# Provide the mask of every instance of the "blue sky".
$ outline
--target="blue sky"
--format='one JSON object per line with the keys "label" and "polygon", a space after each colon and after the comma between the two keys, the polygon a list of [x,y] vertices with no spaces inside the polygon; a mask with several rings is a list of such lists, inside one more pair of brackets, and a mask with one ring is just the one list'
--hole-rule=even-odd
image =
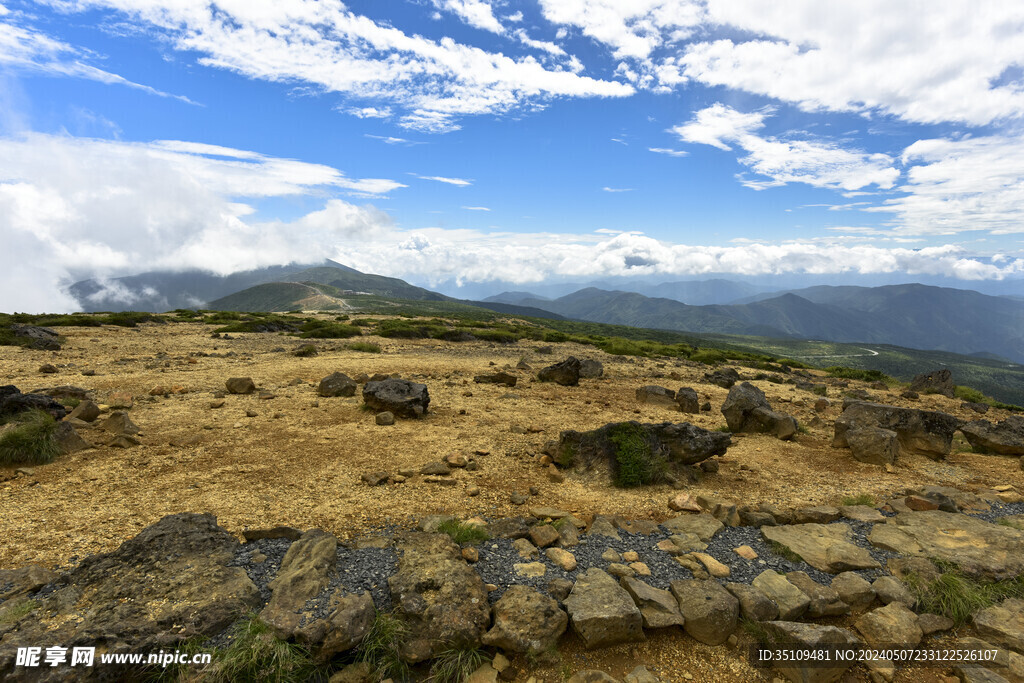
{"label": "blue sky", "polygon": [[382,0],[368,1],[0,0],[0,225],[10,258],[0,293],[0,310],[65,310],[75,306],[61,288],[86,276],[110,277],[155,269],[201,268],[223,273],[270,264],[336,258],[354,267],[436,286],[478,282],[521,288],[559,278],[576,280],[628,276],[677,280],[719,275],[850,275],[990,281],[1024,277],[1024,7],[1018,3],[756,2],[749,0]]}

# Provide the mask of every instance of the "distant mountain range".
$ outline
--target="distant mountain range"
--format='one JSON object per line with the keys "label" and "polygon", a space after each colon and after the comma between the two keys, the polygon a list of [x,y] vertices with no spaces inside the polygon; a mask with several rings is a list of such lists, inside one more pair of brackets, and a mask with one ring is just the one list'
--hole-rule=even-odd
{"label": "distant mountain range", "polygon": [[910,284],[878,287],[815,287],[778,294],[753,296],[746,304],[692,306],[669,298],[651,298],[638,293],[587,288],[553,300],[530,298],[506,298],[506,302],[545,309],[567,317],[606,323],[695,332],[820,339],[829,341],[875,343],[1000,357],[1024,363],[1024,303],[1013,298],[990,296],[967,290]]}

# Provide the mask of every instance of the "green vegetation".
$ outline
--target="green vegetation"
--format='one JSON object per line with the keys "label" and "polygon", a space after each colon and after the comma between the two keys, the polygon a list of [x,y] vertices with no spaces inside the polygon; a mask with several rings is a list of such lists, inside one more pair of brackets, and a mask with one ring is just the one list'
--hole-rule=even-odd
{"label": "green vegetation", "polygon": [[714,430],[716,431],[724,433],[731,433],[731,429],[727,425],[723,425],[718,427]]}
{"label": "green vegetation", "polygon": [[825,368],[826,374],[831,377],[846,379],[865,381],[880,381],[888,383],[896,383],[893,378],[877,370],[869,370],[859,369],[842,366],[830,366]]}
{"label": "green vegetation", "polygon": [[788,547],[776,541],[770,541],[770,549],[776,554],[781,556],[791,562],[795,563],[799,563],[803,562],[803,558]]}
{"label": "green vegetation", "polygon": [[41,604],[36,600],[26,599],[17,604],[10,606],[5,605],[5,609],[0,612],[0,625],[14,623],[34,610]]}
{"label": "green vegetation", "polygon": [[943,615],[953,620],[957,626],[965,624],[976,611],[989,607],[1007,598],[1024,598],[1024,575],[1010,580],[994,582],[982,582],[966,576],[955,568],[947,565],[940,565],[940,569],[946,569],[938,578],[930,582],[922,579],[919,575],[913,574],[907,576],[906,583],[916,597],[919,610]]}
{"label": "green vegetation", "polygon": [[369,631],[356,651],[359,660],[370,664],[379,680],[390,678],[397,681],[407,680],[410,676],[410,667],[400,656],[399,647],[407,635],[407,625],[394,614],[378,612]]}
{"label": "green vegetation", "polygon": [[344,347],[350,350],[371,353],[381,353],[382,350],[379,344],[371,342],[354,342],[349,344]]}
{"label": "green vegetation", "polygon": [[828,391],[826,385],[817,385],[812,388],[812,393],[819,396],[827,396]]}
{"label": "green vegetation", "polygon": [[236,681],[258,681],[270,683],[301,683],[312,679],[321,672],[307,650],[297,645],[280,640],[273,635],[269,626],[254,614],[236,626],[233,640],[227,649],[217,652],[216,673],[213,680],[229,682]]}
{"label": "green vegetation", "polygon": [[439,653],[433,658],[430,669],[429,681],[439,683],[460,683],[468,679],[470,675],[486,662],[491,660],[481,648],[465,648],[453,647]]}
{"label": "green vegetation", "polygon": [[764,645],[770,644],[772,640],[770,635],[763,625],[763,623],[748,617],[741,617],[740,622],[741,629],[758,643]]}
{"label": "green vegetation", "polygon": [[48,412],[34,409],[19,414],[7,420],[7,424],[14,425],[0,434],[0,466],[31,465],[39,465],[51,463],[61,453],[55,437],[58,424]]}
{"label": "green vegetation", "polygon": [[872,495],[864,493],[853,496],[843,497],[841,504],[844,506],[868,506],[873,507],[876,503],[875,499]]}
{"label": "green vegetation", "polygon": [[486,530],[478,526],[458,521],[453,519],[441,523],[437,528],[438,532],[448,534],[456,544],[460,545],[468,543],[475,544],[485,541],[489,539],[489,535]]}
{"label": "green vegetation", "polygon": [[312,357],[318,355],[318,350],[316,346],[312,344],[304,344],[291,353],[297,357]]}
{"label": "green vegetation", "polygon": [[633,423],[623,423],[609,428],[609,440],[615,447],[615,464],[613,468],[613,485],[623,488],[628,488],[655,483],[663,479],[667,466],[663,457],[655,455],[647,433],[640,425]]}

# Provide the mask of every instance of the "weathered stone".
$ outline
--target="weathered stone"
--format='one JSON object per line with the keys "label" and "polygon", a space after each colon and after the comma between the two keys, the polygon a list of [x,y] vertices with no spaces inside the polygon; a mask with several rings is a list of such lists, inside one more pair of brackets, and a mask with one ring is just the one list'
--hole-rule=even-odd
{"label": "weathered stone", "polygon": [[786,621],[792,621],[800,618],[807,610],[811,601],[806,594],[790,582],[782,575],[771,569],[766,569],[752,581],[752,585],[763,593],[779,608],[779,619]]}
{"label": "weathered stone", "polygon": [[371,594],[367,591],[357,595],[345,595],[340,587],[332,597],[329,605],[330,613],[326,619],[316,621],[302,629],[299,636],[299,641],[312,644],[319,643],[315,653],[320,661],[327,661],[337,654],[351,650],[361,643],[370,630],[376,615],[376,611]]}
{"label": "weathered stone", "polygon": [[478,383],[499,384],[510,387],[515,387],[518,380],[517,376],[504,372],[499,372],[492,374],[485,374],[474,376],[474,382]]}
{"label": "weathered stone", "polygon": [[857,426],[847,430],[845,437],[848,446],[854,459],[865,463],[883,466],[894,463],[897,459],[899,452],[898,434],[893,430],[870,426]]}
{"label": "weathered stone", "polygon": [[642,615],[630,596],[608,573],[596,568],[591,568],[578,577],[571,593],[564,602],[574,629],[580,636],[588,649],[592,649],[616,644],[643,640]]}
{"label": "weathered stone", "polygon": [[513,584],[493,606],[494,625],[482,637],[483,644],[500,648],[508,652],[519,652],[537,654],[547,651],[554,646],[567,628],[568,617],[555,600],[527,586]]}
{"label": "weathered stone", "polygon": [[719,386],[726,389],[730,389],[735,384],[740,381],[740,374],[733,368],[720,368],[708,373],[704,373],[704,380],[709,383]]}
{"label": "weathered stone", "polygon": [[29,565],[18,569],[8,570],[0,570],[0,603],[16,596],[35,591],[56,580],[59,575],[53,571],[37,565]]}
{"label": "weathered stone", "polygon": [[256,386],[252,379],[248,377],[238,377],[234,378],[229,378],[226,382],[226,388],[229,394],[253,394],[256,390]]}
{"label": "weathered stone", "polygon": [[982,420],[971,422],[961,425],[960,429],[975,452],[1005,455],[1024,455],[1024,417],[1013,415],[993,425],[988,420]]}
{"label": "weathered stone", "polygon": [[376,471],[374,472],[365,473],[361,476],[361,480],[371,487],[385,485],[389,478],[389,473],[382,471]]}
{"label": "weathered stone", "polygon": [[663,628],[673,626],[683,626],[684,620],[679,610],[678,602],[669,591],[655,588],[638,579],[630,577],[622,577],[619,584],[627,591],[640,611],[644,628]]}
{"label": "weathered stone", "polygon": [[768,621],[778,619],[779,613],[779,608],[772,600],[756,587],[747,584],[737,583],[726,583],[725,588],[736,597],[739,603],[741,616],[756,621]]}
{"label": "weathered stone", "polygon": [[730,576],[731,571],[729,567],[720,562],[710,555],[702,552],[694,552],[689,555],[700,562],[711,576],[717,578],[724,578]]}
{"label": "weathered stone", "polygon": [[566,683],[619,683],[615,678],[604,672],[599,670],[583,670],[576,673],[567,680]]}
{"label": "weathered stone", "polygon": [[101,413],[100,409],[96,403],[90,400],[84,400],[75,407],[68,416],[69,418],[78,419],[91,423],[97,419]]}
{"label": "weathered stone", "polygon": [[947,367],[933,372],[918,374],[912,379],[908,388],[909,391],[925,393],[937,393],[948,397],[953,398],[955,394],[955,385],[953,384],[951,372]]}
{"label": "weathered stone", "polygon": [[776,542],[787,548],[813,567],[821,571],[837,573],[849,570],[879,568],[880,566],[870,555],[868,551],[850,542],[851,530],[845,523],[834,523],[829,525],[814,524],[790,525],[760,528],[762,535],[766,540]]}
{"label": "weathered stone", "polygon": [[390,426],[395,424],[395,418],[394,414],[388,411],[384,411],[376,414],[375,417],[375,424],[382,426]]}
{"label": "weathered stone", "polygon": [[243,536],[246,542],[251,542],[263,539],[287,539],[292,541],[296,541],[304,535],[301,530],[286,526],[278,526],[268,529],[249,529],[243,530]]}
{"label": "weathered stone", "polygon": [[0,419],[35,409],[44,410],[57,420],[63,419],[67,413],[66,408],[58,401],[51,397],[39,394],[23,394],[13,385],[0,386]]}
{"label": "weathered stone", "polygon": [[683,387],[678,390],[675,394],[675,402],[681,413],[699,414],[700,410],[699,398],[697,393],[693,388]]}
{"label": "weathered stone", "polygon": [[842,600],[837,591],[830,587],[824,586],[811,579],[805,572],[796,571],[786,573],[786,579],[800,590],[811,600],[805,615],[810,618],[818,618],[843,615],[850,611],[850,606]]}
{"label": "weathered stone", "polygon": [[323,378],[319,383],[317,390],[318,395],[322,397],[350,397],[354,396],[357,388],[357,383],[346,374],[340,372],[336,372]]}
{"label": "weathered stone", "polygon": [[565,360],[544,368],[538,372],[538,379],[543,382],[553,382],[563,386],[575,386],[579,383],[581,363],[577,358],[571,356]]}
{"label": "weathered stone", "polygon": [[864,505],[852,505],[850,506],[840,506],[839,510],[842,517],[858,522],[871,523],[884,522],[886,518],[880,511],[875,508]]}
{"label": "weathered stone", "polygon": [[[856,647],[862,642],[848,630],[832,626],[825,626],[787,621],[772,621],[764,623],[764,627],[775,640],[793,644],[807,648]],[[777,671],[794,683],[831,683],[841,678],[854,661],[837,661],[831,666],[825,666],[818,662],[806,665],[788,663],[777,666]]]}
{"label": "weathered stone", "polygon": [[645,666],[639,665],[630,671],[626,676],[623,683],[661,683],[660,679],[649,671]]}
{"label": "weathered stone", "polygon": [[307,601],[317,596],[328,587],[331,575],[336,571],[335,565],[338,541],[333,535],[318,529],[311,529],[291,545],[286,553],[276,577],[267,585],[273,592],[270,600],[259,616],[273,631],[279,639],[291,639],[297,636],[302,622],[310,618],[304,610]]}
{"label": "weathered stone", "polygon": [[764,394],[761,390],[746,381],[731,388],[721,410],[726,419],[730,431],[737,433],[770,433],[781,439],[791,439],[797,431],[798,426],[794,418],[772,410]]}
{"label": "weathered stone", "polygon": [[554,564],[564,571],[569,572],[575,570],[577,566],[577,561],[575,557],[572,553],[561,548],[553,547],[546,548],[545,554]]}
{"label": "weathered stone", "polygon": [[592,379],[602,377],[604,373],[604,367],[601,362],[593,359],[581,359],[579,373],[580,378]]}
{"label": "weathered stone", "polygon": [[557,542],[560,537],[558,531],[548,524],[538,524],[530,528],[529,535],[530,539],[537,548],[544,548]]}
{"label": "weathered stone", "polygon": [[827,524],[839,519],[841,513],[838,508],[831,506],[817,506],[802,508],[795,510],[793,514],[792,523],[797,524],[816,523],[814,524]]}
{"label": "weathered stone", "polygon": [[53,438],[61,453],[65,455],[93,447],[89,442],[82,438],[71,424],[67,422],[59,422],[54,432]]}
{"label": "weathered stone", "polygon": [[875,592],[877,597],[882,603],[887,605],[893,602],[898,602],[912,609],[917,601],[906,586],[899,580],[891,576],[879,576],[872,584],[872,588]]}
{"label": "weathered stone", "polygon": [[412,382],[404,379],[389,378],[384,380],[367,382],[364,386],[362,392],[363,401],[374,410],[391,412],[396,416],[408,418],[418,418],[427,413],[430,401],[429,393],[426,385]]}
{"label": "weathered stone", "polygon": [[739,601],[716,581],[691,579],[674,581],[670,585],[670,590],[677,600],[684,619],[684,629],[692,638],[709,645],[719,645],[725,642],[736,629],[739,613]]}
{"label": "weathered stone", "polygon": [[585,534],[588,536],[600,536],[612,538],[617,540],[621,540],[619,533],[610,520],[603,516],[596,516]]}
{"label": "weathered stone", "polygon": [[50,328],[24,324],[14,323],[10,325],[10,332],[16,337],[26,340],[29,348],[40,350],[49,350],[53,351],[61,349],[60,336],[56,331]]}
{"label": "weathered stone", "polygon": [[901,449],[909,453],[924,455],[935,460],[944,459],[949,453],[954,432],[959,428],[959,419],[941,412],[912,409],[861,401],[844,402],[844,412],[836,419],[833,447],[840,448],[848,447],[847,433],[852,429],[872,427],[895,431]]}
{"label": "weathered stone", "polygon": [[674,534],[693,534],[703,542],[707,542],[716,534],[724,528],[724,524],[710,514],[703,513],[695,515],[683,515],[662,522],[661,526]]}
{"label": "weathered stone", "polygon": [[545,576],[547,572],[547,568],[542,562],[531,562],[529,563],[517,563],[513,565],[513,570],[516,575],[528,578],[537,578]]}
{"label": "weathered stone", "polygon": [[1015,598],[1005,600],[998,604],[980,611],[973,615],[973,623],[980,636],[992,642],[1003,644],[1017,653],[1024,654],[1024,600]]}
{"label": "weathered stone", "polygon": [[702,509],[695,499],[689,494],[681,491],[668,500],[668,506],[671,510],[681,512],[701,512]]}
{"label": "weathered stone", "polygon": [[637,389],[635,393],[636,399],[639,403],[657,405],[668,407],[676,407],[675,398],[675,392],[667,388],[655,385],[647,385]]}
{"label": "weathered stone", "polygon": [[831,587],[838,595],[840,599],[854,609],[865,609],[873,603],[875,598],[875,592],[868,581],[855,572],[844,572],[837,575],[832,579]]}
{"label": "weathered stone", "polygon": [[869,645],[878,646],[889,646],[898,645],[906,647],[916,647],[920,642],[923,636],[923,632],[917,622],[917,616],[899,601],[890,604],[867,613],[858,618],[854,626],[861,634]]}
{"label": "weathered stone", "polygon": [[447,535],[410,532],[396,538],[396,547],[399,553],[398,571],[387,580],[397,615],[409,625],[411,637],[400,649],[408,661],[416,662],[433,656],[454,642],[470,647],[477,646],[490,623],[490,610],[485,587],[479,575],[462,559],[459,547]]}
{"label": "weathered stone", "polygon": [[139,434],[141,430],[132,421],[126,412],[120,411],[115,411],[101,424],[101,428],[106,431],[119,435],[125,434],[130,435],[134,435]]}
{"label": "weathered stone", "polygon": [[918,624],[925,636],[939,632],[949,631],[955,626],[955,622],[948,617],[931,613],[923,613],[918,615]]}

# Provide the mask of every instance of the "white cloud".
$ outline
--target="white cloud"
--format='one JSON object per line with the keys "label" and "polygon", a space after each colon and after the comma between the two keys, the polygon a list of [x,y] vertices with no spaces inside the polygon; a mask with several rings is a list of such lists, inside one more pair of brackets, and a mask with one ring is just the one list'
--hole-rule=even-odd
{"label": "white cloud", "polygon": [[[374,100],[372,108],[382,108],[389,102],[405,110],[399,125],[428,132],[445,132],[458,129],[457,118],[468,115],[504,113],[524,105],[539,106],[556,97],[623,97],[634,93],[632,85],[580,76],[573,61],[549,69],[532,57],[514,58],[455,42],[450,37],[435,41],[375,22],[348,9],[338,0],[291,0],[269,3],[222,2],[216,5],[185,0],[77,0],[74,4],[49,0],[61,9],[107,9],[117,11],[146,28],[160,31],[178,51],[201,54],[197,62],[205,66],[229,70],[253,79],[303,85],[356,98]],[[476,12],[474,20],[488,24],[480,2],[445,0],[445,8]]]}
{"label": "white cloud", "polygon": [[[127,86],[156,96],[175,99],[190,104],[197,104],[185,96],[171,94],[146,85],[131,81],[117,74],[106,71],[86,63],[89,56],[85,52],[34,29],[22,27],[9,23],[0,23],[0,67],[33,72],[47,75],[86,79],[108,84]],[[4,16],[10,12],[0,5],[4,9],[0,16]]]}
{"label": "white cloud", "polygon": [[439,176],[426,176],[415,174],[411,174],[418,178],[426,180],[430,180],[447,184],[463,187],[471,185],[473,181],[460,178]]}
{"label": "white cloud", "polygon": [[491,210],[490,208],[481,206],[462,206],[461,208],[465,210],[490,212]]}
{"label": "white cloud", "polygon": [[524,29],[516,29],[513,34],[521,43],[529,47],[547,52],[552,55],[561,56],[567,55],[565,50],[555,43],[547,41],[535,40],[530,38]]}
{"label": "white cloud", "polygon": [[668,148],[661,148],[649,147],[648,150],[655,153],[663,154],[674,157],[684,157],[689,155],[689,153],[683,150],[679,150]]}
{"label": "white cloud", "polygon": [[602,187],[602,191],[610,193],[618,193],[629,192],[633,191],[633,188],[614,188],[606,186]]}
{"label": "white cloud", "polygon": [[279,221],[257,222],[247,218],[254,210],[246,201],[285,196],[323,196],[336,191],[373,192],[397,188],[395,181],[351,180],[331,167],[263,156],[257,153],[189,142],[165,141],[147,144],[71,138],[36,134],[17,139],[0,139],[0,234],[4,235],[5,260],[4,287],[0,289],[0,310],[69,311],[75,306],[60,286],[85,276],[133,273],[150,269],[202,268],[221,273],[293,261],[309,262],[330,256],[335,243],[353,236],[368,236],[391,225],[389,217],[371,207],[361,207],[336,199],[326,199],[326,207],[289,223]]}
{"label": "white cloud", "polygon": [[996,234],[1024,234],[1024,167],[1024,137],[990,136],[956,140],[944,139],[920,140],[907,147],[902,156],[902,161],[909,166],[906,182],[898,188],[905,196],[886,200],[881,207],[871,207],[868,211],[893,213],[892,225],[895,232],[906,234],[951,234],[964,231],[983,230]]}
{"label": "white cloud", "polygon": [[880,0],[822,3],[818,0],[797,0],[772,4],[757,0],[708,0],[706,23],[740,31],[752,37],[715,40],[689,44],[682,59],[685,76],[708,85],[729,87],[798,104],[802,109],[862,112],[881,111],[909,121],[928,123],[948,121],[979,125],[1001,119],[1020,118],[1024,109],[1024,85],[1019,81],[1005,82],[1006,71],[1024,66],[1021,38],[1024,27],[1024,4],[1011,2],[977,4],[971,0],[949,0],[937,4],[897,3]]}
{"label": "white cloud", "polygon": [[727,151],[736,145],[748,153],[738,161],[763,178],[753,179],[739,178],[743,184],[754,189],[761,189],[793,183],[802,183],[817,187],[848,190],[856,190],[872,185],[885,189],[892,188],[899,176],[899,170],[894,167],[894,161],[889,155],[844,149],[829,141],[789,140],[754,133],[764,126],[764,119],[771,114],[771,110],[743,113],[720,103],[712,106],[696,112],[692,120],[671,130],[686,142],[707,144]]}
{"label": "white cloud", "polygon": [[432,0],[435,7],[455,14],[468,24],[477,28],[499,34],[504,33],[504,28],[493,13],[492,7],[486,2],[479,0]]}
{"label": "white cloud", "polygon": [[390,145],[405,145],[409,146],[412,145],[425,144],[421,142],[411,141],[406,139],[392,136],[383,136],[371,134],[364,134],[364,137],[372,139],[376,139]]}
{"label": "white cloud", "polygon": [[359,108],[350,108],[346,112],[359,118],[382,119],[386,119],[391,117],[393,113],[390,107],[376,108],[378,107],[363,107]]}

